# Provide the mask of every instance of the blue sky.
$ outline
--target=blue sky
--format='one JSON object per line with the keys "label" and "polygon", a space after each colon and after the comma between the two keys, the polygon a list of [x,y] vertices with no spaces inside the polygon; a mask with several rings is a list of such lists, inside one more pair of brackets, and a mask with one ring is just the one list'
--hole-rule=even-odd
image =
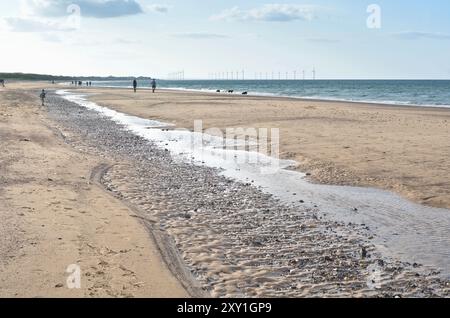
{"label": "blue sky", "polygon": [[[450,2],[446,0],[423,1],[389,0],[370,1],[344,0],[291,1],[177,0],[160,1],[140,0],[32,0],[12,1],[0,0],[0,39],[3,44],[0,71],[14,71],[74,75],[140,75],[164,77],[169,73],[184,70],[187,78],[208,78],[213,73],[235,72],[244,70],[247,78],[280,72],[292,76],[294,69],[299,75],[304,69],[307,78],[312,76],[313,66],[317,71],[317,78],[401,78],[450,79]],[[381,10],[381,28],[368,28],[367,23],[370,13],[366,11],[370,4],[377,4]],[[77,7],[71,4],[76,4],[80,9],[80,19]]]}

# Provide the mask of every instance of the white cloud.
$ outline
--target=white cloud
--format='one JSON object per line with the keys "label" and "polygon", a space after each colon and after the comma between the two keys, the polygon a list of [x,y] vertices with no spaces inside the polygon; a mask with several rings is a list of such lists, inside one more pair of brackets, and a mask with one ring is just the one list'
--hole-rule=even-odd
{"label": "white cloud", "polygon": [[62,43],[63,41],[63,40],[60,35],[53,32],[46,32],[41,34],[41,37],[44,41],[54,43]]}
{"label": "white cloud", "polygon": [[24,18],[20,17],[11,17],[9,18],[5,18],[4,20],[11,31],[16,32],[41,32],[64,31],[72,31],[76,30],[76,27],[64,21],[56,20],[49,20],[37,18],[28,17]]}
{"label": "white cloud", "polygon": [[118,44],[123,45],[121,44],[127,45],[142,44],[142,41],[133,39],[123,38],[117,38],[114,40],[114,44]]}
{"label": "white cloud", "polygon": [[108,47],[112,45],[117,45],[121,47],[132,45],[142,44],[141,40],[129,39],[120,37],[114,38],[97,38],[93,39],[91,38],[87,38],[82,35],[80,36],[71,38],[68,43],[72,45],[85,47],[90,46],[100,47],[98,46]]}
{"label": "white cloud", "polygon": [[331,38],[317,37],[310,37],[312,38],[307,38],[305,39],[307,42],[320,44],[321,43],[325,43],[323,44],[330,43],[328,44],[335,43],[339,43],[340,41],[341,40]]}
{"label": "white cloud", "polygon": [[81,15],[85,17],[102,18],[111,18],[139,14],[144,12],[140,4],[135,0],[23,0],[22,4],[22,8],[27,14],[45,17],[62,17],[68,15],[68,8],[72,5],[78,6],[81,10]]}
{"label": "white cloud", "polygon": [[168,5],[160,4],[152,4],[147,6],[148,11],[153,12],[160,13],[165,14],[163,13],[168,13],[169,11],[172,7]]}
{"label": "white cloud", "polygon": [[78,30],[81,24],[82,17],[105,18],[109,18],[118,17],[143,13],[143,9],[136,0],[21,0],[21,14],[16,17],[9,17],[2,19],[8,28],[14,32],[32,32],[36,33],[49,32],[63,32]]}
{"label": "white cloud", "polygon": [[245,13],[237,7],[234,7],[230,9],[227,9],[216,15],[211,16],[210,19],[213,20],[242,20],[244,17]]}
{"label": "white cloud", "polygon": [[450,34],[436,33],[428,32],[408,31],[404,31],[406,32],[393,33],[394,37],[401,39],[407,40],[428,39],[449,40],[450,40]]}
{"label": "white cloud", "polygon": [[221,34],[214,33],[200,32],[194,32],[190,33],[176,33],[171,35],[178,38],[198,39],[220,39],[229,38],[229,36]]}
{"label": "white cloud", "polygon": [[242,10],[238,7],[231,8],[211,17],[212,20],[219,20],[252,21],[286,22],[297,20],[305,21],[309,21],[313,19],[317,16],[318,6],[312,5],[286,4],[266,4],[261,7],[248,10]]}

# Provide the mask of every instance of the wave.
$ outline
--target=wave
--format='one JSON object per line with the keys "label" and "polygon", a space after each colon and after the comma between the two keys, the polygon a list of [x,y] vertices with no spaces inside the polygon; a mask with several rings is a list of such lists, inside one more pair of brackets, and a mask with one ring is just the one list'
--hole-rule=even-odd
{"label": "wave", "polygon": [[[206,81],[160,81],[159,88],[166,90],[208,93],[216,93],[218,89],[223,93],[241,96],[243,92],[247,92],[249,96],[290,98],[306,100],[331,101],[357,103],[378,104],[400,106],[432,107],[441,108],[450,108],[450,81],[303,81]],[[107,82],[92,82],[97,87],[114,87],[131,88],[130,83],[121,81],[109,81]],[[149,85],[140,85],[140,89],[150,89]],[[230,94],[227,90],[235,91]]]}

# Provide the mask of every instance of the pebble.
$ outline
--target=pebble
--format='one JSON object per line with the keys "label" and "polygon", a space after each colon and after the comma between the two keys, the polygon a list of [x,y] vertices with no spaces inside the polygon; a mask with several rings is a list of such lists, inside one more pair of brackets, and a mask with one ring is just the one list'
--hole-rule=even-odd
{"label": "pebble", "polygon": [[[370,260],[366,246],[361,246],[365,239],[354,232],[356,225],[330,222],[316,216],[318,205],[309,210],[306,206],[287,206],[248,183],[244,184],[231,181],[220,175],[220,171],[206,166],[193,165],[174,160],[167,149],[162,149],[141,138],[121,129],[120,125],[94,112],[49,94],[49,111],[52,118],[75,136],[66,141],[78,149],[126,164],[122,167],[116,166],[106,174],[102,182],[118,196],[136,205],[155,221],[155,228],[165,231],[175,243],[185,265],[202,287],[221,297],[232,296],[227,290],[239,290],[243,298],[253,295],[268,297],[303,296],[304,288],[293,289],[289,286],[318,286],[307,296],[374,295],[365,285],[367,278],[366,266]],[[379,296],[399,294],[410,291],[412,295],[422,295],[422,290],[431,296],[440,294],[445,283],[404,273],[404,280],[391,282],[376,292]],[[393,260],[386,259],[382,270],[387,279],[408,270]],[[224,288],[223,282],[229,279],[231,288]],[[390,272],[391,264],[396,264],[397,271]],[[256,279],[262,279],[265,283],[254,285]],[[381,259],[371,247],[372,256]],[[353,283],[339,284],[345,278]],[[217,266],[221,267],[221,275],[216,275]],[[334,265],[335,271],[330,271],[330,262]],[[412,282],[421,288],[412,289]],[[76,114],[83,109],[82,116]]]}

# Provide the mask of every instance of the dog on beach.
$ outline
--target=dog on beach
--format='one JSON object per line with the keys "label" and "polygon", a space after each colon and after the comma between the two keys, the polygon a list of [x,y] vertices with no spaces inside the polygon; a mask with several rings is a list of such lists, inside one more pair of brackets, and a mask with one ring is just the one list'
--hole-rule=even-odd
{"label": "dog on beach", "polygon": [[234,90],[228,90],[228,93],[234,93]]}
{"label": "dog on beach", "polygon": [[248,92],[243,92],[242,95],[248,95]]}

